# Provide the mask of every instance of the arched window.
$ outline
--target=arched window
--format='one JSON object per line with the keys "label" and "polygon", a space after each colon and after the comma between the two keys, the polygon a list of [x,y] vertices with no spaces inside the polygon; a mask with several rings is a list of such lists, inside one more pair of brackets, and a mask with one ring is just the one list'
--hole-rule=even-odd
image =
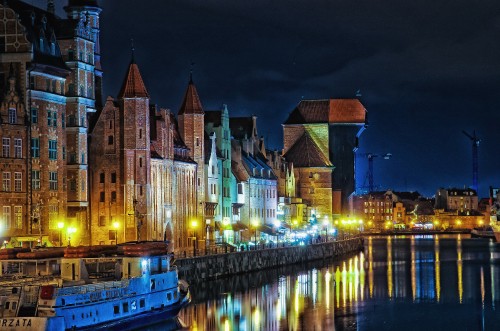
{"label": "arched window", "polygon": [[8,113],[9,119],[9,123],[11,124],[15,124],[17,121],[17,113],[15,108],[9,108]]}

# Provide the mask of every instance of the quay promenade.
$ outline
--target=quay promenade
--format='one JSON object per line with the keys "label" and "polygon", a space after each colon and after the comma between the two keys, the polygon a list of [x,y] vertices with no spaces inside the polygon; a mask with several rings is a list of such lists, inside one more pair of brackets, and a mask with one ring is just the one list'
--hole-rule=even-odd
{"label": "quay promenade", "polygon": [[228,252],[229,253],[221,252],[217,254],[200,255],[189,257],[177,257],[175,264],[177,265],[180,279],[184,279],[189,283],[194,283],[205,280],[226,277],[237,274],[257,271],[280,266],[330,258],[337,257],[362,250],[364,246],[364,239],[361,237],[354,237],[345,240],[327,241],[312,243],[304,245],[277,247],[270,248],[265,246],[260,249]]}

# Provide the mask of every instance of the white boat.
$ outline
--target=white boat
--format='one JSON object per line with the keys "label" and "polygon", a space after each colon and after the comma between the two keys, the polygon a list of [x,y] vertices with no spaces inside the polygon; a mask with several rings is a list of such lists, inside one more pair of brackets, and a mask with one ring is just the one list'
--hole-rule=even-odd
{"label": "white boat", "polygon": [[[0,330],[12,331],[29,330],[128,330],[174,318],[182,308],[190,302],[190,293],[186,283],[178,280],[177,268],[170,264],[171,254],[158,254],[160,250],[156,249],[151,257],[147,249],[142,250],[139,243],[134,250],[118,255],[103,257],[65,257],[60,259],[60,277],[50,277],[50,268],[43,269],[44,273],[38,272],[38,277],[23,277],[21,282],[15,278],[0,280]],[[2,260],[2,271],[10,264],[15,264],[18,260]],[[65,254],[71,256],[76,254]]]}

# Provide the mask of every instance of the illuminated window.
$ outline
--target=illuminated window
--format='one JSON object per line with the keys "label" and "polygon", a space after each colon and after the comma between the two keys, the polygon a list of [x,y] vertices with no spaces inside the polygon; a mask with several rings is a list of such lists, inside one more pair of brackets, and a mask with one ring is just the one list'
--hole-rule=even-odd
{"label": "illuminated window", "polygon": [[40,171],[38,170],[33,170],[32,173],[32,189],[35,190],[40,190]]}
{"label": "illuminated window", "polygon": [[15,108],[9,108],[8,113],[8,120],[10,124],[16,124],[17,120],[17,113]]}
{"label": "illuminated window", "polygon": [[10,138],[2,138],[2,156],[5,157],[10,157]]}
{"label": "illuminated window", "polygon": [[49,140],[48,144],[49,144],[48,150],[49,152],[49,160],[56,160],[57,158],[57,141],[55,140]]}
{"label": "illuminated window", "polygon": [[58,183],[57,172],[54,172],[50,171],[49,174],[49,189],[52,190],[57,190],[58,188]]}
{"label": "illuminated window", "polygon": [[15,138],[17,139],[14,139],[14,157],[17,158],[22,158],[22,141],[23,140]]}
{"label": "illuminated window", "polygon": [[14,175],[14,191],[19,192],[23,191],[22,190],[22,173],[20,172],[15,172]]}
{"label": "illuminated window", "polygon": [[2,177],[2,190],[7,192],[11,191],[11,173],[9,172],[3,172]]}

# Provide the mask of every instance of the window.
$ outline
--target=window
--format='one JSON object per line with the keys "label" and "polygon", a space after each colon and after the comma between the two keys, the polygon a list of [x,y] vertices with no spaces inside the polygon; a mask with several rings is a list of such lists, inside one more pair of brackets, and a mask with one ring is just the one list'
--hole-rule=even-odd
{"label": "window", "polygon": [[142,129],[140,129],[139,132],[139,139],[142,139]]}
{"label": "window", "polygon": [[128,302],[123,302],[122,307],[123,305],[123,313],[128,313],[129,309],[129,306]]}
{"label": "window", "polygon": [[66,160],[66,147],[64,146],[62,146],[62,159],[65,160]]}
{"label": "window", "polygon": [[105,202],[105,192],[100,192],[100,202]]}
{"label": "window", "polygon": [[111,135],[109,136],[108,137],[108,145],[112,145],[113,143],[113,136]]}
{"label": "window", "polygon": [[32,173],[32,189],[35,190],[40,190],[40,171],[38,170],[33,170]]}
{"label": "window", "polygon": [[116,183],[116,173],[112,173],[111,176],[111,183]]}
{"label": "window", "polygon": [[49,160],[56,160],[57,158],[57,141],[55,140],[49,140]]}
{"label": "window", "polygon": [[22,173],[20,172],[15,172],[14,175],[14,191],[19,192],[23,191],[22,190]]}
{"label": "window", "polygon": [[3,210],[2,208],[3,214],[4,226],[8,229],[10,229],[11,225],[11,207],[9,206],[3,206]]}
{"label": "window", "polygon": [[14,227],[18,229],[22,229],[22,206],[14,206]]}
{"label": "window", "polygon": [[49,189],[52,190],[57,190],[58,188],[58,183],[57,172],[54,172],[50,171],[49,174]]}
{"label": "window", "polygon": [[139,166],[142,167],[142,158],[139,158]]}
{"label": "window", "polygon": [[116,202],[117,196],[116,191],[112,191],[111,194],[111,202]]}
{"label": "window", "polygon": [[119,305],[114,305],[114,313],[115,315],[120,313],[120,310]]}
{"label": "window", "polygon": [[5,191],[11,191],[11,173],[9,172],[3,172],[2,177],[2,190]]}
{"label": "window", "polygon": [[173,293],[169,292],[167,294],[167,301],[171,301],[172,299],[172,294]]}
{"label": "window", "polygon": [[15,139],[14,140],[14,157],[17,158],[22,158],[22,140],[17,138]]}
{"label": "window", "polygon": [[143,298],[141,298],[139,303],[139,307],[142,308],[146,307],[145,306],[145,299]]}
{"label": "window", "polygon": [[65,113],[62,113],[61,116],[61,124],[62,128],[65,128],[66,127],[65,120]]}
{"label": "window", "polygon": [[48,127],[51,127],[52,125],[52,113],[51,111],[47,111],[47,121]]}
{"label": "window", "polygon": [[55,112],[52,113],[53,119],[52,121],[53,127],[57,127],[57,113]]}
{"label": "window", "polygon": [[5,157],[10,157],[10,138],[2,138],[2,156]]}
{"label": "window", "polygon": [[108,240],[112,241],[116,241],[116,230],[109,230],[108,233]]}
{"label": "window", "polygon": [[106,226],[106,216],[99,216],[99,226]]}
{"label": "window", "polygon": [[[68,87],[68,95],[70,96],[74,96],[75,94],[75,88],[74,84],[69,84]],[[72,124],[70,121],[70,125]]]}
{"label": "window", "polygon": [[99,176],[99,183],[104,183],[105,181],[105,173],[100,173]]}
{"label": "window", "polygon": [[50,79],[46,79],[46,91],[49,92],[50,92],[51,81]]}
{"label": "window", "polygon": [[74,59],[74,51],[72,50],[68,50],[68,61],[73,61]]}
{"label": "window", "polygon": [[52,82],[52,92],[55,93],[56,93],[57,83],[56,79],[55,81],[54,79]]}
{"label": "window", "polygon": [[238,194],[243,194],[243,185],[242,183],[238,183]]}
{"label": "window", "polygon": [[69,181],[69,185],[70,191],[71,191],[75,192],[76,190],[76,180],[73,179]]}
{"label": "window", "polygon": [[31,111],[31,120],[32,124],[37,124],[38,122],[38,109],[34,108],[32,108]]}
{"label": "window", "polygon": [[8,119],[10,124],[16,124],[17,122],[17,113],[15,108],[9,108],[8,113]]}

